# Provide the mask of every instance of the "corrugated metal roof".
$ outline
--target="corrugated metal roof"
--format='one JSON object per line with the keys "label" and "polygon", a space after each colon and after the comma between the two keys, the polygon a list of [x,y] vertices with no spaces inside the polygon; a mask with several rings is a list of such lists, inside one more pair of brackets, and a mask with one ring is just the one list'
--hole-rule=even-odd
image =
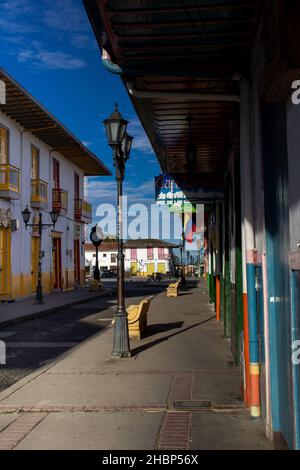
{"label": "corrugated metal roof", "polygon": [[16,121],[25,129],[47,144],[51,149],[56,150],[82,170],[86,176],[111,175],[110,170],[103,164],[99,158],[86,148],[83,144],[34,98],[5,71],[0,68],[0,79],[4,81],[6,85],[6,104],[0,104],[0,110]]}

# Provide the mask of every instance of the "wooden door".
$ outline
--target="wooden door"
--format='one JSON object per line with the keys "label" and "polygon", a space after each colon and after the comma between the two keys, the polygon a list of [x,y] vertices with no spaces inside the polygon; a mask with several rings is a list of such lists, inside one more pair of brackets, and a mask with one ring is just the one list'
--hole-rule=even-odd
{"label": "wooden door", "polygon": [[166,267],[165,263],[158,263],[158,267],[157,269],[158,273],[165,274],[166,272]]}
{"label": "wooden door", "polygon": [[39,179],[39,174],[40,160],[39,149],[34,146],[32,146],[31,149],[31,177],[34,181],[35,180]]}
{"label": "wooden door", "polygon": [[54,189],[59,189],[60,187],[60,168],[59,161],[54,158],[53,161],[53,177]]}
{"label": "wooden door", "polygon": [[11,284],[11,232],[9,228],[5,228],[2,226],[0,226],[0,295],[6,294],[10,294]]}
{"label": "wooden door", "polygon": [[147,263],[147,275],[152,275],[154,272],[154,263]]}
{"label": "wooden door", "polygon": [[5,229],[2,227],[0,227],[0,295],[5,293],[6,288],[5,290],[6,285],[5,280],[6,273],[5,252]]}
{"label": "wooden door", "polygon": [[80,245],[79,240],[74,240],[74,259],[75,277],[75,283],[80,284]]}
{"label": "wooden door", "polygon": [[59,238],[54,238],[52,239],[53,259],[53,285],[54,289],[58,289],[62,288],[61,264],[61,239]]}
{"label": "wooden door", "polygon": [[138,263],[136,262],[131,262],[130,269],[130,274],[132,275],[136,275],[138,271]]}
{"label": "wooden door", "polygon": [[80,198],[79,179],[79,174],[75,172],[74,177],[74,196],[75,200],[78,200]]}
{"label": "wooden door", "polygon": [[0,164],[4,164],[8,163],[8,132],[5,128],[1,127],[0,128]]}
{"label": "wooden door", "polygon": [[38,271],[39,251],[39,244],[40,240],[39,237],[32,237],[32,253],[31,270],[32,290],[32,292],[36,292],[37,283],[38,275]]}

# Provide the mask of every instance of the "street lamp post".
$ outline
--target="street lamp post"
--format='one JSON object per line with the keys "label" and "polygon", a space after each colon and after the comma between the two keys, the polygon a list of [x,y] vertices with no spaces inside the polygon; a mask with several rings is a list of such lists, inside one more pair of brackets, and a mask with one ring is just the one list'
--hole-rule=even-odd
{"label": "street lamp post", "polygon": [[44,302],[43,298],[42,277],[42,232],[44,228],[51,227],[55,227],[58,217],[58,213],[52,210],[50,214],[52,223],[50,224],[43,224],[42,219],[42,212],[39,213],[39,220],[37,224],[33,223],[29,223],[31,213],[28,208],[28,205],[22,212],[23,220],[25,224],[26,230],[28,226],[38,228],[39,238],[39,245],[38,268],[38,272],[36,294],[35,304],[43,304]]}
{"label": "street lamp post", "polygon": [[117,307],[114,319],[114,334],[112,356],[118,358],[129,358],[131,355],[130,351],[128,325],[127,313],[125,308],[124,285],[124,263],[123,240],[122,202],[123,188],[123,182],[125,174],[125,165],[130,153],[133,137],[129,136],[126,131],[128,122],[121,116],[116,103],[115,109],[111,116],[104,121],[108,142],[113,151],[113,159],[116,170],[117,190],[117,209],[118,207],[117,232],[118,249],[117,260]]}
{"label": "street lamp post", "polygon": [[90,238],[90,239],[95,248],[96,252],[96,262],[95,264],[93,276],[95,280],[99,282],[100,280],[100,271],[99,267],[98,250],[103,240],[97,236],[97,227],[95,226],[91,229]]}
{"label": "street lamp post", "polygon": [[181,285],[184,286],[186,282],[183,264],[183,256],[185,241],[184,221],[184,208],[183,206],[182,217],[182,233],[180,246],[181,262]]}

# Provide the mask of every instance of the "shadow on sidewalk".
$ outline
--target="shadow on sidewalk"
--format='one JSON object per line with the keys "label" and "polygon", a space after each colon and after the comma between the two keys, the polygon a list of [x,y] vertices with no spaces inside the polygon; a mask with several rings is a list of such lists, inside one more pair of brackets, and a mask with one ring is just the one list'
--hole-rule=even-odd
{"label": "shadow on sidewalk", "polygon": [[147,335],[146,337],[152,336],[158,333],[162,333],[167,331],[180,328],[184,325],[184,321],[180,321],[178,322],[172,323],[156,324],[152,324],[148,326],[147,331]]}
{"label": "shadow on sidewalk", "polygon": [[[179,331],[166,336],[161,338],[159,338],[150,342],[137,347],[138,348],[133,348],[131,351],[132,356],[135,356],[144,351],[161,343],[162,342],[167,341],[168,339],[176,336],[191,329],[206,323],[217,317],[213,316],[203,321],[187,327]],[[180,323],[182,322],[177,322]]]}

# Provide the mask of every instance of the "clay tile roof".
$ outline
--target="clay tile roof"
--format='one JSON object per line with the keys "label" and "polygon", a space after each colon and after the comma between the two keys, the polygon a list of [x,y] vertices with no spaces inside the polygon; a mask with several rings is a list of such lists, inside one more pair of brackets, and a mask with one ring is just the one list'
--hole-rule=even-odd
{"label": "clay tile roof", "polygon": [[[124,241],[124,248],[170,248],[170,249],[179,247],[178,245],[163,240],[153,239],[139,239],[135,240],[130,240]],[[116,240],[110,240],[108,241],[103,241],[100,247],[99,251],[105,252],[106,251],[117,251],[118,246]],[[85,243],[85,251],[93,251],[95,250],[94,246],[90,243]]]}

